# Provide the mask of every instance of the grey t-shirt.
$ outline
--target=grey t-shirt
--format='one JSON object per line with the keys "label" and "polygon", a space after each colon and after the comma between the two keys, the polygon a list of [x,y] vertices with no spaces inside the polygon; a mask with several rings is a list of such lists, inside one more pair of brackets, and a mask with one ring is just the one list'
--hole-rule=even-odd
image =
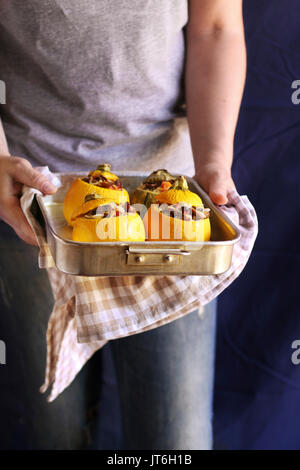
{"label": "grey t-shirt", "polygon": [[150,170],[165,166],[172,171],[193,174],[192,154],[187,123],[184,111],[183,76],[185,53],[183,29],[187,22],[188,12],[187,0],[11,0],[0,2],[0,79],[6,83],[7,103],[0,106],[0,112],[11,153],[29,159],[33,165],[48,165],[54,171],[89,170],[105,160],[113,164],[113,169]]}

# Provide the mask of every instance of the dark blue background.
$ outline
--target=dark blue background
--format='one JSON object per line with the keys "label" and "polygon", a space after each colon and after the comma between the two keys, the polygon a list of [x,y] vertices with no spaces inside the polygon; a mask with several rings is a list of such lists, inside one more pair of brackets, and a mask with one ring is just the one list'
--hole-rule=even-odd
{"label": "dark blue background", "polygon": [[300,366],[293,365],[291,361],[293,339],[300,339],[300,310],[299,306],[300,276],[299,236],[300,232],[300,105],[294,105],[291,100],[293,80],[300,79],[300,0],[244,0],[244,9],[248,59],[247,82],[236,135],[236,145],[233,173],[239,193],[248,195],[258,214],[260,230],[253,254],[245,270],[235,283],[220,296],[219,306],[215,396],[215,443],[218,448],[237,449],[300,449],[299,419],[300,415]]}

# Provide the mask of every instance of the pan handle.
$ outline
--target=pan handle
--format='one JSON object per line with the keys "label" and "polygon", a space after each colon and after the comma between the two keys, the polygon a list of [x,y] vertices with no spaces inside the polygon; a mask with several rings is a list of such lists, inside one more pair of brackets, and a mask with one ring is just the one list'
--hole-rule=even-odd
{"label": "pan handle", "polygon": [[152,248],[148,249],[146,248],[128,247],[127,251],[125,252],[132,254],[175,254],[184,255],[186,256],[191,254],[189,251],[183,250],[180,248]]}
{"label": "pan handle", "polygon": [[167,264],[169,265],[176,264],[180,263],[181,256],[187,256],[191,254],[189,251],[183,250],[180,248],[169,249],[159,248],[152,248],[150,249],[134,247],[130,247],[126,250],[127,260],[127,264],[142,265],[163,265]]}

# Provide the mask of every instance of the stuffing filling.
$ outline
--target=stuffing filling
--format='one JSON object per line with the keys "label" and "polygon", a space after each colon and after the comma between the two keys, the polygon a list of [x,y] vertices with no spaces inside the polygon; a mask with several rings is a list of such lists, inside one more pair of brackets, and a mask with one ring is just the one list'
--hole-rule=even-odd
{"label": "stuffing filling", "polygon": [[100,174],[100,172],[94,171],[89,173],[88,177],[82,178],[82,181],[100,187],[110,189],[120,190],[123,189],[122,184],[119,178],[115,180],[111,180]]}
{"label": "stuffing filling", "polygon": [[127,216],[125,215],[136,213],[136,212],[135,208],[128,203],[120,204],[111,203],[109,204],[105,204],[98,207],[92,210],[91,210],[84,215],[85,218],[107,218],[112,217]]}
{"label": "stuffing filling", "polygon": [[205,208],[201,206],[192,206],[186,203],[175,203],[177,204],[168,205],[164,204],[159,207],[159,211],[168,216],[174,218],[178,218],[182,220],[189,221],[193,220],[195,221],[199,220],[203,220],[210,217],[210,208]]}
{"label": "stuffing filling", "polygon": [[171,180],[169,181],[165,181],[147,182],[148,181],[144,182],[141,186],[141,189],[145,190],[149,190],[153,191],[157,190],[161,191],[165,191],[169,189],[171,187],[175,180]]}

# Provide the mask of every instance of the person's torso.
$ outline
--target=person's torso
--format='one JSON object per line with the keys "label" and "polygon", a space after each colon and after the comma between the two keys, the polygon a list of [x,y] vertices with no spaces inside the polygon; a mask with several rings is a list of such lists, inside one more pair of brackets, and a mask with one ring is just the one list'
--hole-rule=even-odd
{"label": "person's torso", "polygon": [[136,169],[139,162],[141,168],[152,169],[163,156],[166,162],[185,139],[183,149],[188,145],[186,121],[177,117],[183,115],[184,26],[187,21],[187,0],[87,0],[83,2],[76,0],[10,0],[0,4],[0,79],[6,83],[7,102],[0,110],[11,151],[28,158],[35,164],[49,164],[53,169],[62,171],[89,168],[101,160],[111,161],[118,168]]}

